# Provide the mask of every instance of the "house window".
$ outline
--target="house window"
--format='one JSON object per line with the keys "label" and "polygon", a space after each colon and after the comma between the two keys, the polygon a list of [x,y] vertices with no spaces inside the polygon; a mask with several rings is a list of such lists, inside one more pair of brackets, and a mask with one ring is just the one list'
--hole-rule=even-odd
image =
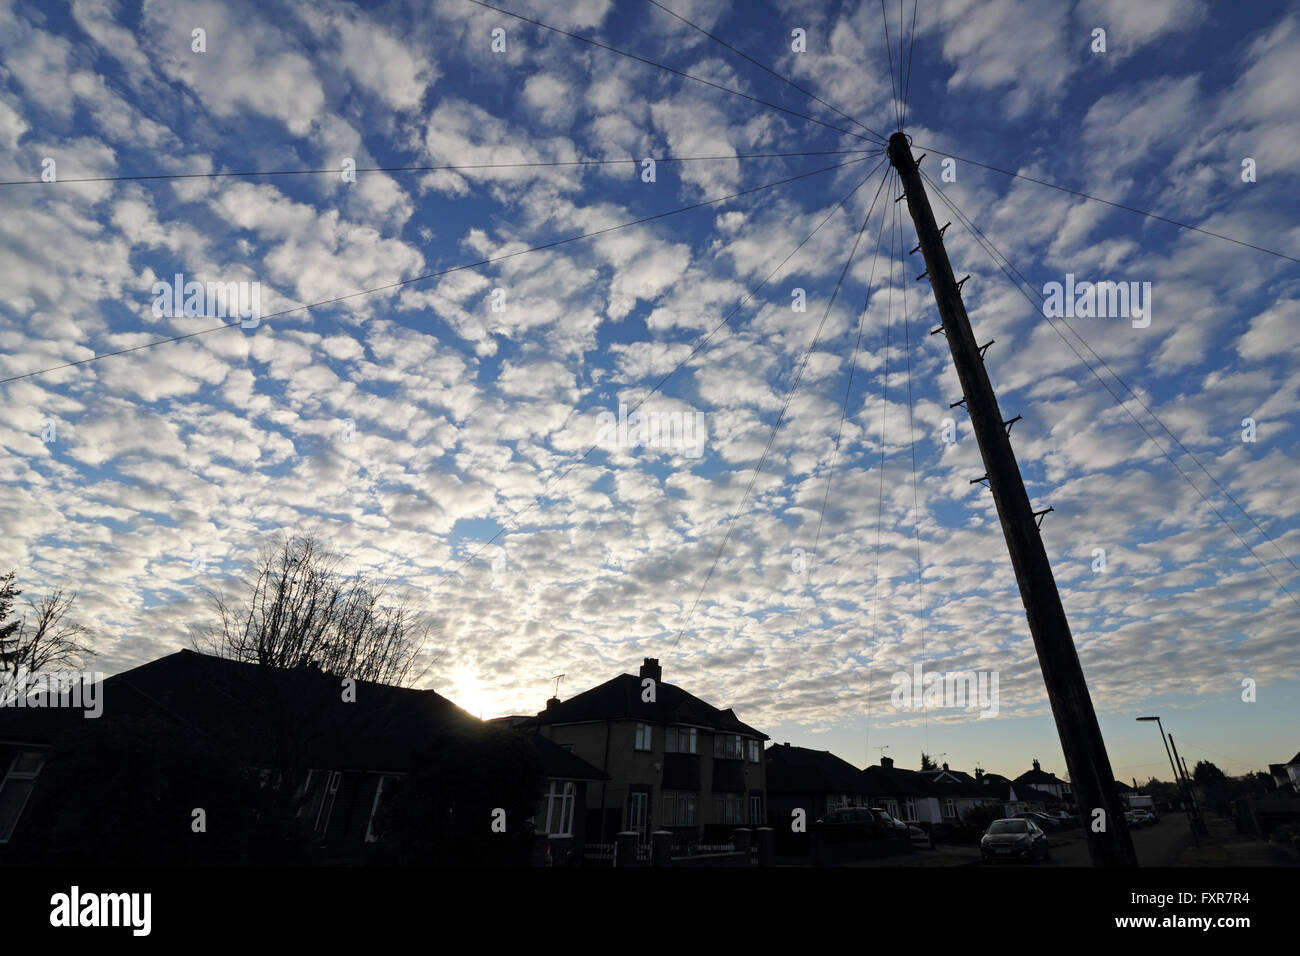
{"label": "house window", "polygon": [[718,734],[714,738],[714,757],[721,759],[744,759],[744,740],[740,735]]}
{"label": "house window", "polygon": [[40,751],[23,751],[15,755],[0,786],[0,844],[7,843],[14,831],[44,763],[45,757]]}
{"label": "house window", "polygon": [[748,758],[750,762],[755,763],[761,762],[761,741],[751,739],[747,741],[748,751]]}
{"label": "house window", "polygon": [[899,810],[897,800],[889,799],[884,802],[884,808],[891,817],[897,819],[899,818]]}
{"label": "house window", "polygon": [[299,816],[310,823],[314,832],[322,835],[327,828],[341,778],[341,772],[324,770],[309,770],[303,793],[305,801]]}
{"label": "house window", "polygon": [[909,797],[904,799],[903,804],[903,810],[906,821],[913,821],[917,819],[915,802],[914,798]]}
{"label": "house window", "polygon": [[745,823],[745,799],[743,794],[715,794],[713,798],[714,821],[716,824],[739,825]]}
{"label": "house window", "polygon": [[957,814],[955,802],[952,798],[944,798],[942,812],[944,817],[951,818],[955,818]]}
{"label": "house window", "polygon": [[751,794],[749,798],[750,814],[750,823],[756,825],[761,825],[766,822],[763,811],[763,802],[761,794]]}
{"label": "house window", "polygon": [[637,723],[636,728],[635,749],[639,751],[648,751],[652,750],[652,726],[647,724]]}
{"label": "house window", "polygon": [[697,754],[697,729],[684,727],[669,727],[666,732],[665,751],[672,753],[682,753]]}
{"label": "house window", "polygon": [[374,799],[372,803],[365,839],[367,843],[379,842],[379,835],[375,828],[378,813],[384,794],[398,778],[396,775],[381,775],[378,780]]}
{"label": "house window", "polygon": [[567,837],[573,835],[573,823],[576,798],[576,786],[572,781],[564,782],[551,780],[546,797],[546,833],[553,837]]}
{"label": "house window", "polygon": [[669,826],[694,826],[697,822],[697,796],[694,792],[680,791],[665,791],[663,796],[664,804],[664,825]]}

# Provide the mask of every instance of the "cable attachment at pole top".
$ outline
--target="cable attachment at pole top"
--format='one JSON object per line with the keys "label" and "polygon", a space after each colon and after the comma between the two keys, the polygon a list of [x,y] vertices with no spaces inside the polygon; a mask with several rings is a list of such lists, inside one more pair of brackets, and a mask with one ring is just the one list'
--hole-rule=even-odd
{"label": "cable attachment at pole top", "polygon": [[1018,415],[1011,419],[1002,423],[1006,430],[1006,434],[1009,436],[1012,426],[1017,422],[1022,420],[1022,416]]}
{"label": "cable attachment at pole top", "polygon": [[924,272],[916,277],[916,281],[920,281],[924,279],[927,279],[928,275],[928,271]]}
{"label": "cable attachment at pole top", "polygon": [[1054,508],[1050,507],[1041,511],[1033,512],[1033,516],[1037,519],[1037,527],[1041,529],[1042,522],[1045,515],[1054,511]]}
{"label": "cable attachment at pole top", "polygon": [[934,329],[929,333],[932,337],[935,334],[943,333],[946,337],[946,332],[941,325]]}
{"label": "cable attachment at pole top", "polygon": [[991,345],[995,343],[996,339],[992,339],[988,342],[978,348],[979,353],[982,360],[985,358],[985,354],[988,349]]}
{"label": "cable attachment at pole top", "polygon": [[905,192],[894,200],[895,204],[901,201],[907,197],[907,193]]}
{"label": "cable attachment at pole top", "polygon": [[984,483],[988,486],[989,476],[986,472],[982,477],[976,479],[970,480],[969,484]]}
{"label": "cable attachment at pole top", "polygon": [[957,282],[956,287],[959,293],[960,293],[964,284],[967,280],[971,278],[970,274],[967,274],[963,279]]}
{"label": "cable attachment at pole top", "polygon": [[949,408],[954,408],[959,406],[966,407],[966,398],[963,396],[958,402],[950,403]]}

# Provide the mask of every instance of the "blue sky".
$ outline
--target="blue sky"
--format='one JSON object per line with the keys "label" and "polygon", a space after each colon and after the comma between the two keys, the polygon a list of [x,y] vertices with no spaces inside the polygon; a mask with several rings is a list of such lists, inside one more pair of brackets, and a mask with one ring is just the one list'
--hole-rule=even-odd
{"label": "blue sky", "polygon": [[[439,628],[425,655],[429,685],[484,716],[537,710],[563,672],[562,697],[659,656],[666,676],[781,740],[832,750],[860,765],[884,752],[913,767],[924,748],[957,766],[1019,774],[1035,756],[1060,773],[1065,767],[990,494],[969,480],[984,473],[951,368],[906,216],[873,135],[648,2],[504,3],[500,6],[793,112],[783,112],[463,0],[427,4],[123,3],[0,4],[0,181],[38,180],[49,157],[60,181],[0,186],[0,376],[4,395],[0,566],[18,568],[24,589],[74,588],[109,672],[185,647],[209,588],[238,589],[242,564],[277,531],[315,531],[364,570],[401,581]],[[945,222],[950,199],[1037,290],[1063,278],[1152,283],[1150,327],[1119,318],[1074,318],[1079,340],[1035,310],[958,221],[945,236],[987,362],[1035,507],[1053,506],[1042,529],[1118,777],[1158,774],[1164,750],[1135,716],[1159,711],[1186,755],[1240,773],[1295,754],[1300,680],[1291,625],[1300,595],[1296,426],[1300,276],[1296,262],[979,167],[972,159],[1297,257],[1300,19],[1283,4],[972,2],[920,2],[910,59],[911,3],[888,11],[895,71],[909,61],[907,125]],[[664,4],[878,133],[897,126],[879,3]],[[259,283],[264,320],[64,368],[55,367],[223,324],[210,317],[154,316],[151,286],[178,273],[198,281]],[[919,662],[927,672],[997,671],[1000,711],[893,708],[890,676]],[[658,422],[703,422],[702,452],[601,441],[600,416],[642,402]],[[348,157],[359,167],[496,167],[272,176],[205,174],[339,169]],[[696,209],[519,255],[513,253],[701,203]],[[1065,343],[1068,338],[1126,404],[1123,409]]]}

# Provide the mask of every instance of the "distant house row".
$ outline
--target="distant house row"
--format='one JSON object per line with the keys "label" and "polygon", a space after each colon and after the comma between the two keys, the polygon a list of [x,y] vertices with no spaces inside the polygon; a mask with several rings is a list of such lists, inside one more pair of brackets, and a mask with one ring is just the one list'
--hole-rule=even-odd
{"label": "distant house row", "polygon": [[[140,753],[162,745],[131,748],[129,728],[146,727],[175,751],[173,760],[195,760],[186,743],[213,755],[194,762],[199,768],[229,756],[259,788],[286,794],[293,816],[324,859],[365,860],[377,852],[394,825],[392,804],[426,767],[422,807],[443,807],[431,839],[453,839],[459,826],[477,835],[522,834],[535,860],[571,855],[585,843],[610,844],[619,832],[635,832],[642,843],[662,829],[684,844],[746,827],[787,825],[793,809],[802,809],[810,822],[839,807],[881,806],[900,820],[933,825],[958,823],[974,805],[998,805],[1006,813],[1068,806],[1073,801],[1069,783],[1034,765],[1014,780],[976,768],[974,776],[947,766],[919,772],[896,767],[890,758],[862,770],[825,751],[768,742],[767,734],[665,680],[658,660],[646,657],[637,674],[623,674],[566,700],[551,698],[540,713],[480,722],[434,691],[358,682],[350,701],[340,698],[338,677],[308,666],[277,671],[182,650],[108,679],[102,685],[104,717],[84,722],[75,710],[0,709],[0,862],[26,844],[38,851],[76,815],[71,772],[56,767],[86,761],[86,726],[142,764],[144,776],[161,772]],[[495,807],[525,753],[538,776],[524,810]],[[200,807],[201,793],[191,800],[213,827],[236,811]],[[190,799],[183,782],[175,784],[177,807]],[[51,810],[41,816],[42,779]],[[172,813],[165,801],[156,803],[159,813]]]}
{"label": "distant house row", "polygon": [[951,769],[946,763],[936,770],[918,771],[896,767],[892,758],[882,757],[880,763],[861,770],[829,752],[792,746],[788,743],[774,746],[767,751],[770,802],[775,820],[786,820],[794,809],[803,808],[811,820],[844,807],[880,807],[897,819],[911,823],[956,825],[961,822],[972,807],[997,804],[1007,816],[1027,810],[1045,810],[1072,804],[1070,784],[1041,769],[1036,759],[1031,769],[1014,780],[976,768],[974,775]]}

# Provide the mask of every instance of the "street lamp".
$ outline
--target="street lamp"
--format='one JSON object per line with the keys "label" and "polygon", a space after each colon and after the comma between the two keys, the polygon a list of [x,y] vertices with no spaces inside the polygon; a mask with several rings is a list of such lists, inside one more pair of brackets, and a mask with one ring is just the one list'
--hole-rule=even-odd
{"label": "street lamp", "polygon": [[1174,774],[1174,781],[1183,798],[1184,808],[1195,843],[1199,847],[1198,829],[1192,812],[1190,795],[1187,791],[1187,787],[1174,759],[1159,716],[1148,716],[1135,718],[1140,722],[1156,721],[1158,725],[1159,732]]}

